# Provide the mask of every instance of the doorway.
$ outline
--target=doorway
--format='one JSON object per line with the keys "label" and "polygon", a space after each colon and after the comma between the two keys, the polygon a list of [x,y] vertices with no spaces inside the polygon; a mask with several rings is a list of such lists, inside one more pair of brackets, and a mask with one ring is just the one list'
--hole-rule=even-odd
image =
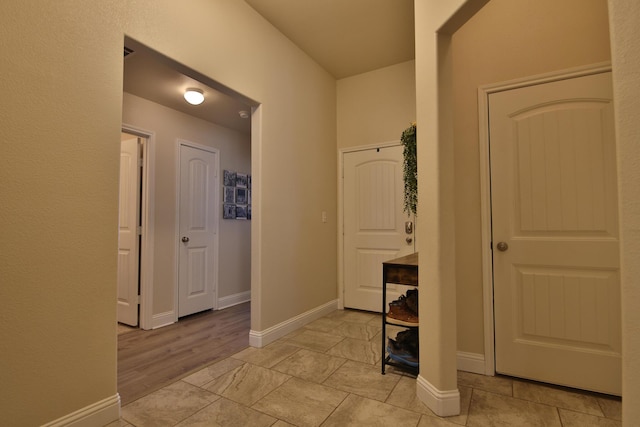
{"label": "doorway", "polygon": [[[342,152],[341,156],[342,170],[341,214],[344,232],[342,238],[343,255],[339,258],[343,273],[343,291],[341,295],[345,307],[376,312],[380,312],[382,308],[382,262],[415,252],[415,217],[403,211],[404,182],[403,177],[403,148],[398,142],[370,148],[360,147],[356,150]],[[403,291],[391,283],[387,287],[388,298],[397,299]]]}
{"label": "doorway", "polygon": [[[125,37],[126,55],[124,60],[123,97],[123,122],[154,130],[150,132],[157,141],[153,152],[147,161],[158,170],[157,179],[149,179],[150,194],[155,195],[155,208],[148,210],[154,223],[156,252],[150,259],[155,261],[153,268],[154,280],[145,292],[143,276],[141,285],[141,324],[144,329],[153,329],[176,323],[179,317],[178,286],[178,251],[181,237],[179,232],[177,191],[179,146],[176,142],[185,138],[219,150],[220,167],[251,174],[251,156],[255,146],[260,144],[252,135],[252,124],[259,120],[257,103],[132,39]],[[226,249],[220,256],[224,267],[219,279],[221,288],[216,296],[219,309],[247,301],[250,297],[251,277],[245,256],[251,253],[251,227],[243,227],[238,233],[237,221],[220,221],[220,245]],[[186,103],[182,97],[182,87],[196,87],[202,89],[207,100],[196,108]],[[254,212],[257,205],[259,186],[252,190]],[[244,257],[236,262],[233,258],[235,248]],[[149,309],[146,328],[144,312],[146,302]],[[216,215],[221,215],[222,205],[213,208]],[[221,131],[218,127],[226,128],[232,132]],[[171,91],[158,89],[172,87]]]}
{"label": "doorway", "polygon": [[142,192],[141,185],[142,149],[142,140],[133,134],[121,133],[120,173],[119,186],[118,257],[117,318],[119,323],[135,327],[138,326],[139,320],[138,306],[139,288],[139,280],[140,242],[142,233],[140,208]]}
{"label": "doorway", "polygon": [[[153,219],[154,199],[153,194],[154,166],[155,138],[153,133],[128,125],[123,125],[121,136],[121,163],[119,223],[120,224],[119,239],[117,300],[118,308],[118,323],[148,329],[152,329],[153,261],[154,223]],[[123,222],[127,224],[126,229],[122,229]],[[125,145],[129,146],[125,153]]]}
{"label": "doorway", "polygon": [[[532,85],[527,83],[498,90],[496,86],[486,91],[487,161],[491,188],[484,188],[490,222],[488,240],[492,258],[485,260],[485,268],[492,272],[491,282],[485,281],[485,312],[490,314],[490,332],[485,321],[485,333],[495,341],[495,359],[487,356],[487,362],[495,363],[495,372],[559,385],[617,395],[621,393],[621,335],[615,151],[610,73],[602,69],[588,69],[577,73],[559,74]],[[493,311],[487,304],[487,293],[492,297]]]}

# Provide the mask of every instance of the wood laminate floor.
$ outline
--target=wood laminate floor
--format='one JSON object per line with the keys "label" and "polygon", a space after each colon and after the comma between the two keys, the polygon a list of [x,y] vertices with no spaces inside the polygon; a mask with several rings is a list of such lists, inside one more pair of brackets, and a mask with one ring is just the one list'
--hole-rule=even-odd
{"label": "wood laminate floor", "polygon": [[123,406],[141,397],[159,389],[205,366],[223,359],[244,349],[249,346],[250,314],[250,303],[246,302],[220,311],[209,311],[182,318],[177,323],[154,330],[135,329],[118,335],[118,390]]}

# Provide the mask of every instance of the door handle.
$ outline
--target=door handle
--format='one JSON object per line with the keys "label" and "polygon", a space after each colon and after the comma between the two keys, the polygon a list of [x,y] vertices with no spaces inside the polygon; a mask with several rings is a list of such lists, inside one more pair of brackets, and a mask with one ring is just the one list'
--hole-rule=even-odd
{"label": "door handle", "polygon": [[407,243],[407,244],[411,244],[413,240],[412,237],[406,237],[406,239],[405,239]]}
{"label": "door handle", "polygon": [[183,236],[181,240],[183,241],[181,242],[188,243],[190,239],[188,238],[190,237]]}
{"label": "door handle", "polygon": [[405,233],[408,234],[412,234],[413,230],[413,222],[411,221],[406,221],[405,224]]}
{"label": "door handle", "polygon": [[507,243],[505,242],[500,242],[497,244],[497,248],[498,250],[503,252],[508,250],[509,247]]}

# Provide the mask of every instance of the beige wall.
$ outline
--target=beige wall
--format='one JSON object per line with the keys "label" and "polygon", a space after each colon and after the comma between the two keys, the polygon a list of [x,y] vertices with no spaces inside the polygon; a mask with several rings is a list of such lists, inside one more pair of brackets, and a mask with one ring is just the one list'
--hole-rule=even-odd
{"label": "beige wall", "polygon": [[483,315],[479,167],[477,90],[479,86],[609,60],[610,56],[606,0],[492,0],[452,36],[454,112],[455,214],[457,303],[458,323],[458,350],[473,353],[483,353]]}
{"label": "beige wall", "polygon": [[[154,196],[155,200],[154,222],[155,228],[153,286],[153,315],[174,311],[176,278],[176,253],[175,240],[177,231],[176,226],[177,165],[176,160],[177,149],[176,140],[180,139],[215,148],[220,150],[220,171],[227,169],[248,174],[251,169],[251,146],[250,135],[237,132],[171,109],[125,92],[123,102],[123,123],[154,133],[156,142],[155,157],[156,175]],[[251,221],[226,220],[220,219],[219,226],[219,249],[218,298],[232,295],[250,290],[250,241]],[[221,204],[217,209],[222,212]]]}
{"label": "beige wall", "polygon": [[252,329],[260,331],[336,298],[336,224],[320,222],[320,211],[327,211],[329,219],[336,217],[336,111],[335,80],[242,2],[225,0],[155,1],[106,0],[98,3],[73,0],[62,2],[30,2],[7,0],[0,5],[0,38],[3,99],[0,108],[2,127],[1,156],[0,228],[2,232],[0,271],[3,327],[0,332],[1,375],[0,414],[13,425],[40,425],[116,395],[116,290],[118,143],[122,118],[122,48],[125,34],[239,92],[262,103],[260,133],[251,147],[254,176],[262,192],[260,205],[254,204],[252,251],[260,250],[260,262],[253,267],[252,287],[260,290],[252,316]]}
{"label": "beige wall", "polygon": [[640,310],[640,303],[640,235],[640,167],[640,122],[640,39],[637,32],[640,19],[640,3],[635,0],[609,0],[611,28],[614,96],[616,115],[616,132],[618,163],[618,172],[621,244],[623,336],[623,426],[634,427],[640,418]]}
{"label": "beige wall", "polygon": [[360,146],[393,141],[399,141],[403,130],[409,127],[411,122],[415,121],[416,94],[415,89],[415,60],[402,63],[366,73],[338,80],[337,85],[337,133],[338,149]]}
{"label": "beige wall", "polygon": [[39,425],[116,394],[115,281],[116,277],[118,180],[122,85],[122,32],[119,28],[125,2],[106,1],[89,5],[81,2],[24,2],[3,1],[0,7],[0,66],[2,70],[0,116],[2,127],[0,163],[0,228],[2,235],[0,242],[0,297],[2,301],[0,337],[0,409],[4,423],[19,426]]}

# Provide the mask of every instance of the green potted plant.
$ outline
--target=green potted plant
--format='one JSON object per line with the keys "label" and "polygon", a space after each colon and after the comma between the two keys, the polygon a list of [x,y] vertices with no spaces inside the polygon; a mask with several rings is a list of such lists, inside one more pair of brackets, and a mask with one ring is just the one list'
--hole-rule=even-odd
{"label": "green potted plant", "polygon": [[401,137],[401,142],[403,146],[403,152],[404,158],[403,167],[404,189],[404,211],[415,216],[417,213],[417,161],[416,134],[416,123],[412,122],[410,127],[404,130]]}

